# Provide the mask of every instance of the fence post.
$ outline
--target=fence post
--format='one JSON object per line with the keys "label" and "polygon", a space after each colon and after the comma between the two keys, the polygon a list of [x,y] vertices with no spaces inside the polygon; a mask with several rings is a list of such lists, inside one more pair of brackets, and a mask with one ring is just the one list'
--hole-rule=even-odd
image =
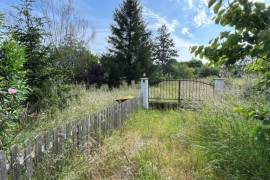
{"label": "fence post", "polygon": [[222,78],[216,78],[214,82],[214,93],[216,94],[220,94],[224,92],[225,84],[225,80]]}
{"label": "fence post", "polygon": [[141,90],[142,104],[144,109],[148,109],[149,107],[148,94],[149,96],[148,91],[148,78],[144,77],[145,78],[141,78]]}
{"label": "fence post", "polygon": [[24,158],[25,165],[27,178],[30,179],[32,178],[33,174],[33,165],[31,153],[32,151],[32,141],[28,139],[28,140],[25,141],[25,145]]}
{"label": "fence post", "polygon": [[20,178],[20,166],[18,157],[19,155],[19,149],[17,145],[13,145],[11,148],[11,165],[10,163],[12,178],[14,180],[19,180]]}
{"label": "fence post", "polygon": [[53,150],[55,154],[57,154],[59,149],[58,146],[59,141],[58,138],[58,128],[54,128],[53,131]]}
{"label": "fence post", "polygon": [[38,134],[35,138],[35,163],[36,167],[39,167],[39,165],[41,162],[42,151],[41,136],[39,135]]}
{"label": "fence post", "polygon": [[7,175],[6,162],[5,155],[4,151],[0,150],[0,178],[1,180],[5,180],[7,179]]}

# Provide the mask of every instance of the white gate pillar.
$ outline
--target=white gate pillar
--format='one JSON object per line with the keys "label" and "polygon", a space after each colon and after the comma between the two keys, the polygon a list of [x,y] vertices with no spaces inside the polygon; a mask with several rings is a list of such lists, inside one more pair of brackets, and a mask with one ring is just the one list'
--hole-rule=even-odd
{"label": "white gate pillar", "polygon": [[223,78],[216,78],[214,82],[214,93],[216,94],[220,94],[224,92],[225,86],[225,82]]}
{"label": "white gate pillar", "polygon": [[149,86],[148,82],[148,78],[144,77],[145,78],[141,78],[141,90],[142,104],[144,109],[149,109],[149,104],[148,95],[149,97],[148,90],[148,86]]}

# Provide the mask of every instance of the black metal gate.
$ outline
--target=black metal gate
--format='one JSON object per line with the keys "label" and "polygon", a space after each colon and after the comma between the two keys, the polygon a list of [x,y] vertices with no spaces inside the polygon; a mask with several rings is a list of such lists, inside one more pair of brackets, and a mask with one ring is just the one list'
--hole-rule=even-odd
{"label": "black metal gate", "polygon": [[199,101],[204,100],[208,98],[213,95],[214,91],[214,85],[203,80],[193,79],[175,79],[173,80],[167,80],[156,82],[154,82],[150,83],[148,92],[149,94],[149,102],[152,103],[179,103],[182,101]]}

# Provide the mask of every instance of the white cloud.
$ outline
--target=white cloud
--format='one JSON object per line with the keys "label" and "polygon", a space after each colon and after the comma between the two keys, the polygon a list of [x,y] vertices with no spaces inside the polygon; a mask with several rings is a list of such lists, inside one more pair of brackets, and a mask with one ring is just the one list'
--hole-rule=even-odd
{"label": "white cloud", "polygon": [[189,29],[190,28],[184,27],[181,29],[181,33],[184,35],[187,35],[188,37],[192,37],[192,34]]}
{"label": "white cloud", "polygon": [[191,59],[192,57],[192,55],[189,50],[191,46],[197,45],[195,44],[194,44],[174,34],[173,33],[172,37],[174,41],[176,49],[179,51],[179,56],[178,61],[182,61],[182,60],[186,61]]}
{"label": "white cloud", "polygon": [[150,28],[155,30],[165,24],[167,27],[169,31],[170,32],[174,32],[176,29],[180,24],[178,20],[174,19],[170,21],[168,20],[164,17],[154,12],[148,8],[144,7],[143,11],[143,15],[154,22],[149,26]]}
{"label": "white cloud", "polygon": [[209,0],[200,0],[201,4],[202,4],[208,7],[208,4]]}
{"label": "white cloud", "polygon": [[[189,49],[190,47],[196,45],[182,38],[178,35],[176,34],[176,30],[180,25],[179,21],[175,19],[171,20],[169,20],[162,16],[157,13],[154,12],[148,8],[144,7],[143,15],[147,18],[147,20],[151,22],[149,27],[154,31],[156,31],[161,25],[165,24],[168,28],[168,30],[172,33],[171,36],[174,41],[176,49],[179,51],[179,55],[178,61],[185,60],[189,60],[193,57],[192,56],[189,51]],[[192,36],[192,35],[187,27],[185,27],[181,29],[181,33],[185,35]]]}
{"label": "white cloud", "polygon": [[193,19],[194,22],[197,27],[199,27],[206,24],[210,24],[211,22],[210,17],[211,19],[211,17],[207,15],[207,13],[205,9],[199,9],[197,14]]}
{"label": "white cloud", "polygon": [[193,8],[193,0],[185,0],[187,3],[189,7],[189,8]]}
{"label": "white cloud", "polygon": [[248,1],[255,2],[259,2],[266,3],[266,1],[264,0],[250,0]]}

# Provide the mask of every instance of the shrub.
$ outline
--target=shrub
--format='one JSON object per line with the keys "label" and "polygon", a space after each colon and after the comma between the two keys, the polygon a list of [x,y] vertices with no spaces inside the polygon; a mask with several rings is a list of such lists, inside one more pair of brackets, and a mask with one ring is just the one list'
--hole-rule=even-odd
{"label": "shrub", "polygon": [[174,78],[193,78],[194,76],[194,69],[189,67],[185,64],[181,63],[175,63],[173,66],[173,72],[172,74]]}
{"label": "shrub", "polygon": [[219,73],[218,69],[214,68],[215,67],[202,66],[202,67],[198,69],[198,76],[202,78],[212,76],[218,76],[219,74]]}
{"label": "shrub", "polygon": [[11,138],[18,125],[20,117],[24,111],[24,109],[22,106],[23,102],[26,100],[29,90],[26,84],[26,72],[23,67],[25,60],[24,48],[20,45],[15,41],[15,40],[11,39],[4,42],[3,43],[0,48],[0,120],[1,118],[0,125],[0,132],[1,142],[0,147],[8,142],[8,139]]}

